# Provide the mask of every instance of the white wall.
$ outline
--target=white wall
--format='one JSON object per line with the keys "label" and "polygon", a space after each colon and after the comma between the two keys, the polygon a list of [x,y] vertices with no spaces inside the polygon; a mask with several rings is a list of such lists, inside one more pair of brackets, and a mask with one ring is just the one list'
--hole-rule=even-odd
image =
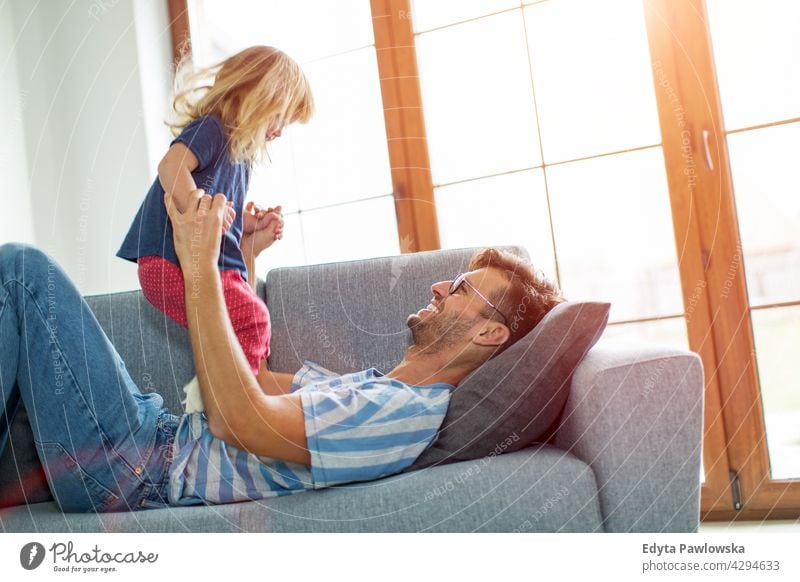
{"label": "white wall", "polygon": [[168,137],[160,125],[166,100],[165,87],[171,55],[169,51],[166,2],[159,0],[79,0],[75,2],[11,0],[16,44],[15,49],[19,89],[25,97],[23,113],[27,159],[36,244],[56,257],[84,294],[136,288],[135,266],[115,257],[115,253],[135,213],[155,175],[155,151],[166,146]]}
{"label": "white wall", "polygon": [[27,103],[26,95],[20,91],[16,55],[14,49],[16,37],[13,25],[12,5],[8,2],[1,2],[0,7],[0,113],[0,203],[0,243],[15,241],[34,243],[33,215],[31,210],[23,117],[23,111]]}
{"label": "white wall", "polygon": [[144,122],[148,156],[153,180],[155,177],[155,170],[173,137],[165,123],[171,112],[170,98],[173,75],[172,64],[172,48],[166,0],[134,0],[134,12],[138,54],[141,96],[144,113]]}

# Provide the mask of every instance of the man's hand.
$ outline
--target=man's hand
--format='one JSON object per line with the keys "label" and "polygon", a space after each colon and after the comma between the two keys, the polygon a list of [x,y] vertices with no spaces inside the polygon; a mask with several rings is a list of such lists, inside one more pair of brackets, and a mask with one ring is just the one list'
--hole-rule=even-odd
{"label": "man's hand", "polygon": [[164,200],[173,229],[173,237],[175,250],[184,272],[188,269],[208,265],[216,266],[219,256],[223,219],[227,207],[225,195],[218,193],[212,198],[199,188],[190,193],[185,213],[181,213],[176,207],[170,193],[165,193]]}

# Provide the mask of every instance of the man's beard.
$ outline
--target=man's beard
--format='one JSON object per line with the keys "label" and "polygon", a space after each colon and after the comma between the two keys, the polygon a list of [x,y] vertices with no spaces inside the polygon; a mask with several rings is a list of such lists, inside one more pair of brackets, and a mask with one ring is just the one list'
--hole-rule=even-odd
{"label": "man's beard", "polygon": [[463,340],[475,322],[460,317],[450,317],[450,314],[446,314],[440,313],[423,318],[416,314],[410,315],[407,319],[407,325],[410,329],[412,334],[412,348],[419,353],[427,355],[436,355],[450,348]]}

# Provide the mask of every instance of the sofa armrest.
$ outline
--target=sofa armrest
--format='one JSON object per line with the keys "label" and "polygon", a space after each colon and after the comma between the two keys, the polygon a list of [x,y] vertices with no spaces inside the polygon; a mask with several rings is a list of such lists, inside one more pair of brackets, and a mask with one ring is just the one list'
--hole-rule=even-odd
{"label": "sofa armrest", "polygon": [[701,360],[695,353],[657,346],[644,346],[601,340],[587,355],[574,373],[570,395],[554,443],[589,464],[596,475],[605,530],[612,532],[695,532],[699,523],[699,495],[702,446],[704,380]]}

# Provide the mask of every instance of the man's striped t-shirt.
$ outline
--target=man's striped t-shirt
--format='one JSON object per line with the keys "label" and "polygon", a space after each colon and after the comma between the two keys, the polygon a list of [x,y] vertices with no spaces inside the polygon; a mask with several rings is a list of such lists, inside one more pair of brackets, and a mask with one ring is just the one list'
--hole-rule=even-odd
{"label": "man's striped t-shirt", "polygon": [[416,387],[385,376],[374,368],[341,376],[307,361],[294,377],[291,392],[300,394],[304,414],[307,442],[311,463],[311,467],[255,455],[236,448],[211,435],[204,411],[184,415],[178,426],[172,452],[174,457],[170,470],[169,500],[171,505],[191,505],[205,503],[229,503],[284,495],[346,483],[373,480],[397,473],[412,464],[420,454],[434,442],[448,407],[453,386],[444,382]]}

